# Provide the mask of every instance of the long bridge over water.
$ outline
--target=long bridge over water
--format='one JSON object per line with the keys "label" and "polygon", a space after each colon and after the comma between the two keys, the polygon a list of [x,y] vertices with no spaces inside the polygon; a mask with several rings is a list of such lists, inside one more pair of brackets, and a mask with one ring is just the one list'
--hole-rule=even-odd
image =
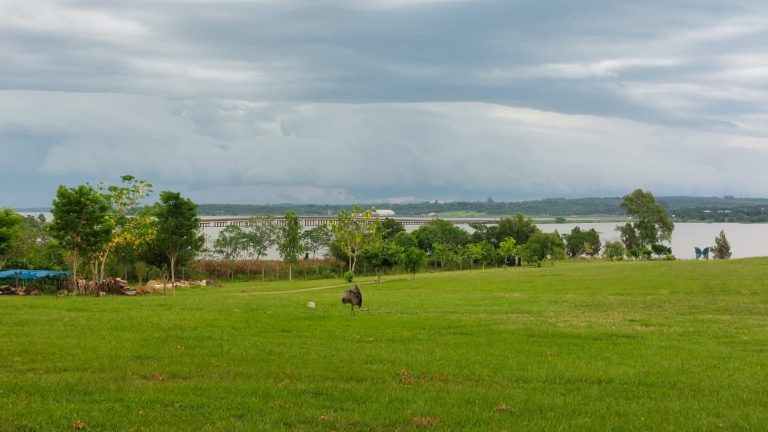
{"label": "long bridge over water", "polygon": [[[246,227],[250,226],[254,223],[258,223],[258,218],[246,217],[212,217],[208,218],[200,218],[200,228],[223,228],[232,225],[242,227]],[[304,227],[315,227],[329,224],[337,220],[336,216],[299,216],[300,225]],[[492,225],[498,224],[499,219],[481,218],[440,218],[455,225],[467,225],[473,223],[477,224]],[[437,218],[431,217],[390,217],[404,225],[422,225]],[[285,225],[285,217],[269,217],[279,226]]]}

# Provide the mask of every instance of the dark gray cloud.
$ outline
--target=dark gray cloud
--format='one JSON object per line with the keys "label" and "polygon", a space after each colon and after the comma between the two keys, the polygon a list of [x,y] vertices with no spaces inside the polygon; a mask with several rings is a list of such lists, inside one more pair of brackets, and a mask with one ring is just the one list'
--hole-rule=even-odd
{"label": "dark gray cloud", "polygon": [[768,149],[768,7],[761,2],[669,1],[662,2],[435,0],[76,1],[48,0],[29,2],[0,0],[0,151],[17,154],[21,163],[1,173],[0,205],[46,205],[59,183],[106,180],[129,172],[208,201],[346,201],[411,197],[419,199],[508,198],[618,194],[639,185],[661,193],[761,195]]}

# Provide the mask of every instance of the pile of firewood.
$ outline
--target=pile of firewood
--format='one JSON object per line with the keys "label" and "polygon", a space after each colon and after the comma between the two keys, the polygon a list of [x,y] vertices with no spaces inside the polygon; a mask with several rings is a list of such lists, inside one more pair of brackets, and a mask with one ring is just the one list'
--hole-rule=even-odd
{"label": "pile of firewood", "polygon": [[39,290],[31,288],[19,287],[4,285],[0,286],[0,295],[40,295],[41,293]]}
{"label": "pile of firewood", "polygon": [[127,281],[119,278],[110,278],[104,280],[97,284],[98,292],[100,293],[116,295],[127,295],[131,296],[137,294],[137,290],[133,289],[129,287]]}
{"label": "pile of firewood", "polygon": [[145,294],[146,292],[142,291],[138,291],[130,287],[125,280],[118,278],[109,278],[97,283],[83,279],[79,279],[77,282],[77,292],[82,295],[96,295],[100,296],[109,295],[125,295],[132,296],[138,294]]}

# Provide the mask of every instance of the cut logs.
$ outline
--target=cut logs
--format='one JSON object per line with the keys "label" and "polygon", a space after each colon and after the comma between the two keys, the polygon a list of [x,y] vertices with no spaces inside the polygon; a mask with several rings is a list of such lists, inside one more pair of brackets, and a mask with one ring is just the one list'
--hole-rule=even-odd
{"label": "cut logs", "polygon": [[4,285],[0,286],[0,295],[18,295],[22,296],[25,295],[29,295],[33,296],[42,294],[40,290],[30,287],[19,287]]}
{"label": "cut logs", "polygon": [[129,287],[128,283],[124,280],[119,278],[110,278],[104,280],[97,284],[98,292],[102,292],[106,294],[117,295],[136,295],[138,291]]}

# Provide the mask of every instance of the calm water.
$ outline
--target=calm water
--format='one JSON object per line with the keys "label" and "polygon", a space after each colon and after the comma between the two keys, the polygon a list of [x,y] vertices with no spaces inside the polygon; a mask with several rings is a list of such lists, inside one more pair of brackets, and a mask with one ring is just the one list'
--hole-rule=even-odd
{"label": "calm water", "polygon": [[[740,258],[762,256],[768,256],[768,224],[703,223],[676,223],[672,236],[671,247],[675,256],[679,259],[695,259],[694,247],[702,248],[714,245],[714,239],[719,233],[723,229],[730,244],[733,258]],[[568,233],[577,225],[586,230],[593,228],[598,232],[603,243],[607,240],[619,240],[618,232],[614,229],[620,224],[614,223],[581,223],[577,224],[546,224],[538,225],[543,232],[553,232],[556,228],[560,234]]]}
{"label": "calm water", "polygon": [[[729,241],[734,258],[740,258],[762,256],[768,256],[768,224],[703,223],[676,223],[673,234],[671,244],[674,255],[680,259],[691,259],[695,258],[694,246],[702,248],[714,245],[714,238],[719,234],[720,230],[724,230]],[[545,232],[553,232],[557,229],[560,234],[568,233],[577,225],[586,230],[593,228],[599,233],[602,241],[613,240],[620,240],[615,228],[621,224],[615,223],[567,223],[565,224],[538,224],[539,228]],[[204,233],[210,239],[215,239],[222,228],[205,228]],[[276,251],[272,250],[267,258],[273,259],[278,257]],[[417,226],[408,226],[408,231],[416,230]],[[460,227],[471,231],[468,225]],[[50,221],[50,213],[46,213],[46,218]],[[38,215],[36,213],[21,213],[26,214]]]}

